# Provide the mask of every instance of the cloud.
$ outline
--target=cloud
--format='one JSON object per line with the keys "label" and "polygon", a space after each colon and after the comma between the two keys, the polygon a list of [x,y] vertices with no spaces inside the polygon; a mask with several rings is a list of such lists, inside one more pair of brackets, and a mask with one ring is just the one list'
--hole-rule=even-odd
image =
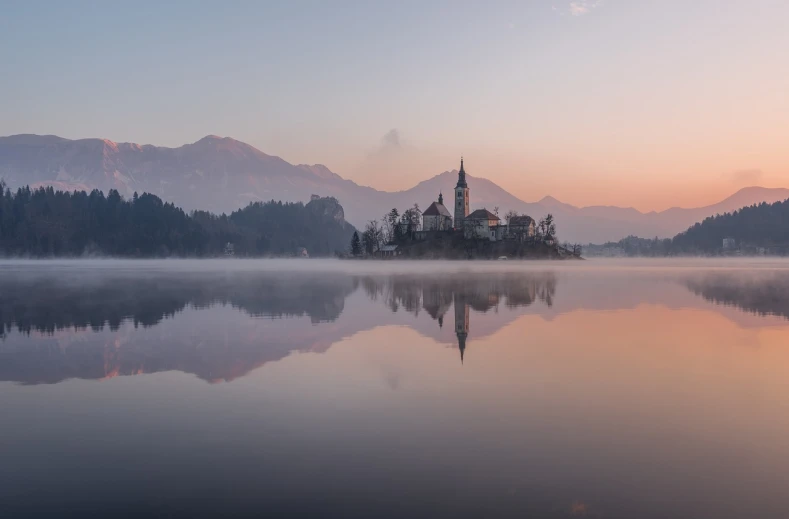
{"label": "cloud", "polygon": [[382,148],[401,148],[401,143],[399,131],[395,128],[393,128],[384,135],[382,139]]}
{"label": "cloud", "polygon": [[[573,16],[582,16],[588,14],[593,9],[600,6],[603,0],[577,0],[569,3],[567,9],[559,10],[561,14],[568,13]],[[557,10],[554,6],[555,12]]]}
{"label": "cloud", "polygon": [[723,175],[726,177],[736,185],[745,185],[749,186],[758,185],[761,181],[764,174],[761,169],[742,169],[744,170],[739,170]]}
{"label": "cloud", "polygon": [[422,181],[450,168],[446,162],[445,157],[432,148],[426,148],[414,143],[409,137],[407,133],[397,128],[392,128],[376,141],[374,145],[349,172],[351,178],[356,181],[380,189],[392,191],[407,189]]}

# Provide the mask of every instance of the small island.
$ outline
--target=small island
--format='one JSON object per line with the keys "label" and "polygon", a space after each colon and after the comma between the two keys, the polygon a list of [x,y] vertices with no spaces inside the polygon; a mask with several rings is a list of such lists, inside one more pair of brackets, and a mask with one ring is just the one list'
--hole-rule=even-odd
{"label": "small island", "polygon": [[467,181],[462,157],[452,203],[455,218],[444,203],[443,192],[423,213],[417,204],[401,213],[395,207],[379,221],[369,221],[361,235],[354,231],[349,250],[349,258],[402,259],[581,259],[581,245],[559,244],[556,235],[556,226],[552,215],[548,214],[537,223],[531,216],[510,211],[505,216],[505,223],[498,215],[498,206],[492,212],[484,208],[470,212],[470,190]]}

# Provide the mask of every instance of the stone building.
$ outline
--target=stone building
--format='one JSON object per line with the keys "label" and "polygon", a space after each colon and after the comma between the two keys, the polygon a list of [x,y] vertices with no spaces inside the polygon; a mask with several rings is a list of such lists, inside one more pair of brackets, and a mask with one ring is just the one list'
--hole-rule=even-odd
{"label": "stone building", "polygon": [[465,216],[463,227],[464,238],[469,239],[482,239],[486,238],[492,241],[502,239],[500,225],[499,227],[500,218],[486,209],[479,209]]}
{"label": "stone building", "polygon": [[443,204],[443,196],[440,192],[437,202],[433,202],[423,213],[423,231],[445,231],[452,230],[452,218],[451,214]]}
{"label": "stone building", "polygon": [[511,218],[508,224],[508,228],[506,233],[508,238],[514,239],[520,241],[526,241],[527,239],[534,238],[535,234],[535,227],[536,225],[534,219],[526,215],[521,215],[519,216],[515,216]]}

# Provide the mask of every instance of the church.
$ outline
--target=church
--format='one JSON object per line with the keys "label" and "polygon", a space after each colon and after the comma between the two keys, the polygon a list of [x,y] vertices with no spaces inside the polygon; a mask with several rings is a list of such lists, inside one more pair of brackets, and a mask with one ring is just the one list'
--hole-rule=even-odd
{"label": "church", "polygon": [[531,217],[524,215],[514,217],[508,225],[502,225],[500,218],[495,214],[483,208],[470,212],[470,189],[467,182],[463,158],[461,157],[457,183],[454,189],[454,199],[452,203],[454,214],[454,221],[449,209],[444,204],[443,193],[439,193],[438,201],[432,203],[424,212],[422,230],[424,234],[440,231],[453,231],[462,232],[465,239],[487,239],[491,241],[510,239],[524,240],[535,236],[535,222]]}

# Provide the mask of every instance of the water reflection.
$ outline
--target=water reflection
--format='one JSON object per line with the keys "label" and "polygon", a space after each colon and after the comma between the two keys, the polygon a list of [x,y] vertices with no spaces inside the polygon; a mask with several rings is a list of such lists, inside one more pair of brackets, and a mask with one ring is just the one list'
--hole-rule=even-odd
{"label": "water reflection", "polygon": [[724,272],[700,273],[688,277],[685,282],[689,290],[707,300],[716,304],[727,306],[733,306],[758,315],[771,315],[789,318],[789,272],[783,271],[746,271]]}
{"label": "water reflection", "polygon": [[[391,322],[391,314],[402,311],[418,317],[422,309],[442,328],[445,316],[454,306],[457,343],[462,361],[470,326],[470,309],[483,314],[493,309],[526,307],[538,300],[550,306],[556,289],[556,277],[553,273],[444,276],[356,276],[348,275],[232,273],[212,276],[166,272],[143,275],[113,274],[97,279],[87,272],[66,277],[25,275],[4,278],[0,285],[4,297],[0,303],[0,326],[5,340],[0,344],[0,379],[28,384],[55,383],[71,378],[100,379],[172,370],[190,372],[209,382],[231,381],[268,362],[276,361],[296,351],[324,351],[335,342],[366,329]],[[367,299],[376,303],[377,312],[351,316],[337,324],[347,300],[361,286]],[[231,309],[241,310],[246,316],[266,318],[251,320]],[[309,318],[307,327],[299,318]]]}
{"label": "water reflection", "polygon": [[[545,272],[460,272],[440,274],[353,275],[345,273],[197,272],[110,272],[97,277],[90,272],[70,272],[68,276],[26,272],[0,279],[0,332],[0,379],[28,384],[55,383],[71,378],[100,379],[173,370],[194,374],[209,382],[232,381],[269,362],[280,360],[294,352],[324,352],[333,344],[362,331],[388,324],[404,324],[440,342],[450,341],[443,328],[447,315],[453,317],[453,341],[462,364],[472,340],[490,335],[528,312],[548,318],[583,309],[623,309],[646,303],[680,306],[708,301],[719,307],[735,307],[762,315],[789,316],[789,273],[778,271],[745,274],[739,271],[644,274]],[[676,291],[680,285],[701,298],[685,300]],[[425,325],[424,316],[437,325],[438,331]],[[355,305],[352,314],[344,313],[348,301]],[[397,315],[412,315],[405,322]],[[560,283],[564,293],[556,295]]]}
{"label": "water reflection", "polygon": [[0,343],[0,460],[0,517],[102,516],[128,509],[145,516],[408,517],[527,517],[698,518],[785,517],[785,481],[789,474],[788,365],[785,275],[781,270],[630,269],[540,268],[512,270],[354,274],[338,272],[133,271],[0,274],[0,318],[6,335]]}

